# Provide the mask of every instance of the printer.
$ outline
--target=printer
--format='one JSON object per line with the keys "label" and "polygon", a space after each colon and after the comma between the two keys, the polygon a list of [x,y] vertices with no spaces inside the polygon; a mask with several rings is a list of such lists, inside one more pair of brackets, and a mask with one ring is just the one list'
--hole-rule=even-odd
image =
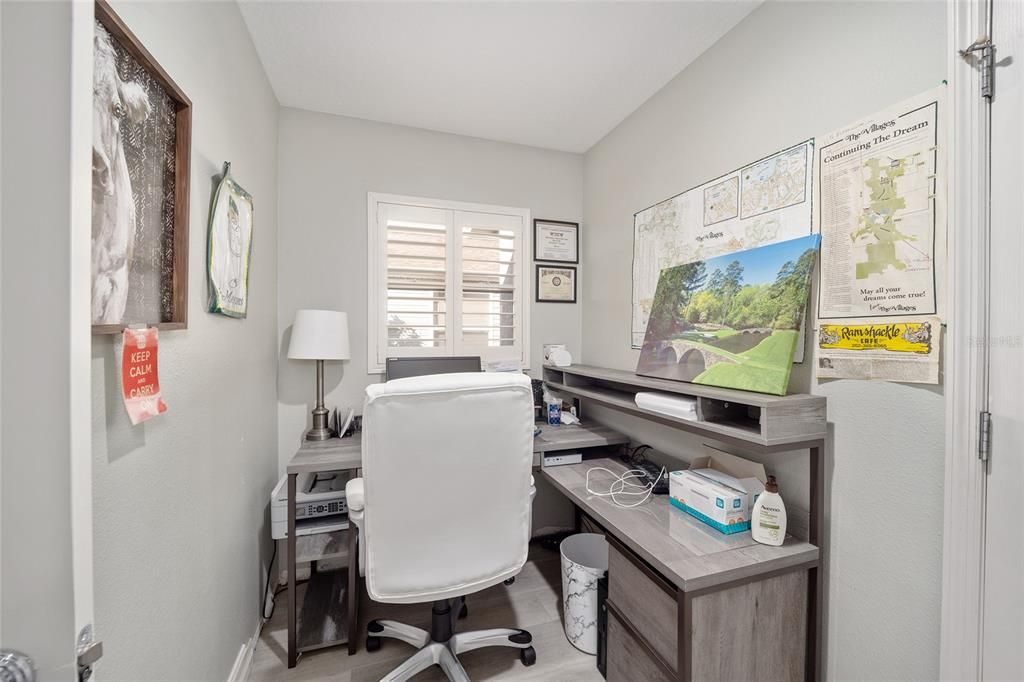
{"label": "printer", "polygon": [[[346,528],[348,523],[345,489],[349,471],[324,471],[298,474],[296,484],[296,536],[331,531]],[[271,505],[272,539],[283,539],[287,537],[288,499],[287,476],[283,476],[271,494]]]}

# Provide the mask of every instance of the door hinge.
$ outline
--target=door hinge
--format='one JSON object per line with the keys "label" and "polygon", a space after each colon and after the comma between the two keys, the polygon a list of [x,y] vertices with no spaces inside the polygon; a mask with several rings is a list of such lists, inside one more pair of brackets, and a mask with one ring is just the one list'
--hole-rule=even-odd
{"label": "door hinge", "polygon": [[978,456],[980,460],[987,462],[990,456],[991,440],[990,442],[991,432],[991,413],[987,411],[983,411],[979,413]]}
{"label": "door hinge", "polygon": [[94,666],[104,652],[102,642],[94,639],[93,626],[88,624],[80,631],[76,647],[78,670],[78,682],[88,682],[92,675]]}
{"label": "door hinge", "polygon": [[981,78],[981,96],[989,100],[993,98],[993,82],[994,56],[995,46],[988,37],[981,37],[966,48],[958,52],[968,62],[976,62],[979,66]]}

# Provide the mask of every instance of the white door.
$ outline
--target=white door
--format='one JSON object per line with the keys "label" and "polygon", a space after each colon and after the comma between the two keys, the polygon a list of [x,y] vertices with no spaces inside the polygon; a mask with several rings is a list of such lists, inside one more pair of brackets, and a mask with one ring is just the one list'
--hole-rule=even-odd
{"label": "white door", "polygon": [[77,680],[76,639],[92,612],[89,281],[92,28],[92,3],[64,1],[48,3],[0,3],[0,296],[0,649],[20,651],[31,659],[38,680]]}
{"label": "white door", "polygon": [[995,57],[994,98],[992,102],[991,245],[990,410],[992,414],[991,451],[987,481],[982,662],[983,677],[987,680],[1024,680],[1024,495],[1024,270],[1024,4],[1015,0],[996,0],[993,5],[993,41],[996,47]]}

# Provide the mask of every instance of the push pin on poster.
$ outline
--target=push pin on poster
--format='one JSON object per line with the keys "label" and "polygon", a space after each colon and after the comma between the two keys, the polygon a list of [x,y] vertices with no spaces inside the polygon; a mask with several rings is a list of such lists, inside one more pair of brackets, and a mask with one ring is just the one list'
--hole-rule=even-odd
{"label": "push pin on poster", "polygon": [[124,403],[132,424],[136,425],[165,412],[167,407],[161,396],[158,375],[158,328],[149,328],[144,325],[134,325],[124,329],[122,340],[122,391]]}

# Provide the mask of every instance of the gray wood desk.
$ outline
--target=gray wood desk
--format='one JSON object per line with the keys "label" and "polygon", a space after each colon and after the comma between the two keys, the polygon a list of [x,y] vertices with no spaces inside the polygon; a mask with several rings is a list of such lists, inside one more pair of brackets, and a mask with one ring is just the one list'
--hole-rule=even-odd
{"label": "gray wood desk", "polygon": [[608,579],[607,682],[637,680],[780,679],[793,680],[813,676],[813,658],[807,656],[808,590],[814,587],[808,571],[818,566],[819,548],[789,535],[781,547],[764,546],[754,542],[749,533],[724,535],[669,505],[667,496],[653,496],[634,508],[620,508],[607,498],[586,491],[586,473],[593,467],[603,467],[615,473],[595,472],[591,477],[591,489],[606,491],[614,478],[628,468],[616,459],[591,459],[578,464],[542,469],[542,474],[605,532],[610,542]]}
{"label": "gray wood desk", "polygon": [[[616,458],[586,459],[583,463],[542,469],[542,475],[622,544],[653,567],[678,589],[688,591],[704,590],[750,577],[816,562],[820,553],[816,546],[788,535],[782,547],[771,547],[754,542],[750,533],[722,534],[670,505],[667,495],[653,495],[642,505],[632,508],[620,508],[608,498],[592,495],[586,491],[586,472],[593,467],[603,467],[621,475],[628,468]],[[592,489],[607,491],[614,477],[606,472],[595,472],[591,477]]]}
{"label": "gray wood desk", "polygon": [[[656,605],[631,615],[613,607],[631,604],[629,581],[618,581],[620,599],[613,598],[616,582],[609,567],[609,682],[617,676],[612,674],[612,628],[618,641],[659,642],[658,630],[690,634],[679,637],[678,648],[621,647],[618,662],[649,670],[651,679],[742,679],[757,678],[822,680],[823,580],[820,553],[825,520],[823,456],[827,431],[827,403],[823,396],[799,395],[776,396],[641,376],[629,371],[576,364],[566,368],[544,366],[544,382],[556,395],[569,396],[588,413],[589,405],[598,405],[699,436],[707,441],[740,448],[739,454],[771,455],[780,452],[807,450],[810,506],[806,542],[791,541],[776,551],[721,538],[718,546],[705,547],[701,538],[688,531],[674,549],[666,537],[656,538],[666,527],[635,528],[637,521],[588,498],[570,469],[545,470],[545,476],[577,503],[577,511],[604,518],[612,543],[611,559],[618,557],[620,575],[638,574],[637,585],[645,574],[678,604],[667,610],[654,634],[636,624],[659,612]],[[716,604],[747,609],[753,604],[775,604],[781,594],[794,608],[773,607],[791,620],[773,623],[774,632],[787,632],[784,639],[761,641],[722,630],[709,641],[700,643],[701,658],[693,659],[689,652],[700,633],[714,632],[714,623],[727,627]],[[647,390],[692,398],[696,407],[695,419],[683,419],[637,407],[636,394]],[[805,640],[805,656],[788,649],[777,669],[756,668],[749,649],[728,657],[709,655],[709,651],[734,653],[737,639],[774,651],[773,644]],[[678,533],[681,521],[653,504],[646,512],[670,521],[666,531]],[[713,660],[743,663],[744,668],[710,668],[705,664]],[[679,624],[668,623],[678,612]],[[759,626],[755,634],[761,636],[767,629]],[[705,628],[699,632],[693,629],[698,622]],[[806,617],[796,619],[797,610]]]}
{"label": "gray wood desk", "polygon": [[[288,597],[288,668],[296,666],[300,651],[334,644],[347,643],[349,655],[355,653],[358,645],[359,620],[358,605],[360,593],[358,559],[358,539],[355,527],[333,533],[328,538],[316,535],[297,538],[295,504],[298,474],[334,470],[358,472],[362,460],[361,433],[342,439],[336,438],[319,442],[303,441],[298,451],[285,468],[288,479],[288,535],[287,539]],[[308,599],[300,624],[295,581],[297,563],[323,556],[325,549],[329,556],[348,556],[347,591],[344,600],[344,623],[339,623],[340,616],[331,609],[336,606],[340,610],[342,605],[324,604]],[[534,468],[539,467],[542,452],[612,446],[628,442],[628,437],[602,425],[558,425],[538,424],[542,432],[534,438]],[[308,643],[300,642],[300,630],[316,630],[324,620],[330,620],[339,634],[337,641]],[[340,551],[340,533],[347,534],[347,552]],[[307,628],[306,623],[313,621],[312,626]]]}
{"label": "gray wood desk", "polygon": [[[335,438],[325,441],[303,441],[297,453],[289,462],[286,468],[288,479],[287,559],[288,565],[288,668],[295,668],[300,650],[310,649],[333,644],[347,643],[349,655],[355,653],[358,628],[358,568],[357,533],[353,527],[327,534],[296,537],[296,501],[297,475],[325,471],[340,471],[357,472],[361,465],[361,432],[347,438]],[[300,645],[299,637],[300,629],[296,587],[296,567],[298,563],[326,557],[332,545],[336,556],[347,554],[348,562],[345,595],[343,599],[345,614],[343,618],[336,612],[343,604],[332,603],[330,597],[337,595],[328,589],[328,599],[318,600],[314,594],[302,611],[306,625],[302,630],[317,631],[320,623],[331,619],[337,638],[326,642],[304,642]],[[343,533],[347,535],[346,542],[339,537]],[[346,551],[341,553],[339,545],[345,546]]]}

